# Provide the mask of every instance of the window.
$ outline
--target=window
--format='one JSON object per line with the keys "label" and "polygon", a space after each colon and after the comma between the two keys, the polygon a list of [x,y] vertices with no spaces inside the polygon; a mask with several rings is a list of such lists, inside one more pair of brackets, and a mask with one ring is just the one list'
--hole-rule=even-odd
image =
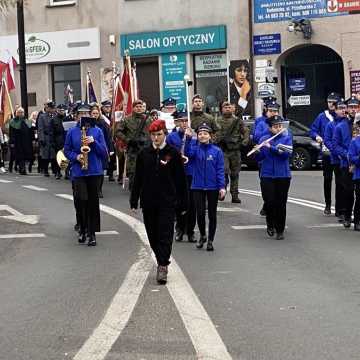
{"label": "window", "polygon": [[37,102],[36,93],[29,93],[27,94],[28,98],[28,106],[35,107],[33,106],[37,106]]}
{"label": "window", "polygon": [[76,5],[77,0],[49,0],[49,6],[61,6],[72,5]]}
{"label": "window", "polygon": [[200,94],[204,98],[207,111],[213,112],[217,112],[219,107],[219,103],[227,97],[227,59],[225,53],[217,53],[215,54],[203,54],[194,56],[195,82],[195,92]]}
{"label": "window", "polygon": [[74,64],[56,65],[52,65],[52,76],[53,100],[58,104],[64,103],[68,104],[70,102],[69,99],[68,90],[70,87],[74,102],[81,99],[81,74],[80,63],[72,63]]}

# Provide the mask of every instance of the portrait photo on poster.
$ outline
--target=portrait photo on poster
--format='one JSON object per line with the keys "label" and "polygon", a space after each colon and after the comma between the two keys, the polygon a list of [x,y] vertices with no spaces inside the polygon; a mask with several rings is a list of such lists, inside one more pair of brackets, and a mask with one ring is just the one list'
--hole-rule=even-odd
{"label": "portrait photo on poster", "polygon": [[107,100],[112,101],[113,93],[113,69],[110,67],[100,68],[101,82],[101,100],[102,102]]}
{"label": "portrait photo on poster", "polygon": [[251,74],[251,70],[249,62],[246,58],[245,60],[235,60],[230,62],[229,73],[230,98],[230,102],[235,105],[236,109],[236,115],[251,115],[251,102],[250,100],[252,95]]}

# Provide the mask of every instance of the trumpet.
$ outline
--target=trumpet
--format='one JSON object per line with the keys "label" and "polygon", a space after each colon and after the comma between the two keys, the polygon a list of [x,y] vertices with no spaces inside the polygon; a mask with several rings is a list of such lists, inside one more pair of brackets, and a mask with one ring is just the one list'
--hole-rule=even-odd
{"label": "trumpet", "polygon": [[88,170],[88,154],[91,150],[86,141],[87,136],[86,133],[86,128],[84,125],[81,129],[81,149],[80,147],[81,155],[81,162],[82,166],[81,169],[84,170]]}
{"label": "trumpet", "polygon": [[62,170],[64,170],[68,167],[69,163],[69,161],[66,157],[64,153],[64,150],[62,149],[57,152],[56,159],[59,166]]}

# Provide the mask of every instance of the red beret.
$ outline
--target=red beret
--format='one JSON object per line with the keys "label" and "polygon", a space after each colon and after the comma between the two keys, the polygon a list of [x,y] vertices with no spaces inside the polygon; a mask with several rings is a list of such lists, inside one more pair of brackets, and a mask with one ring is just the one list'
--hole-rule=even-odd
{"label": "red beret", "polygon": [[148,128],[148,130],[150,133],[153,132],[157,132],[162,130],[166,130],[166,122],[163,120],[156,120],[152,122]]}

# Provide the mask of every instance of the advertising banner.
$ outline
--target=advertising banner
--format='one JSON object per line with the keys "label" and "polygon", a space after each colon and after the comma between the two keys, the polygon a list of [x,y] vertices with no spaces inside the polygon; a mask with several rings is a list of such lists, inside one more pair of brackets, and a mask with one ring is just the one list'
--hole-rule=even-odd
{"label": "advertising banner", "polygon": [[350,71],[350,78],[351,90],[351,94],[355,94],[360,93],[360,70],[355,70],[357,71]]}

